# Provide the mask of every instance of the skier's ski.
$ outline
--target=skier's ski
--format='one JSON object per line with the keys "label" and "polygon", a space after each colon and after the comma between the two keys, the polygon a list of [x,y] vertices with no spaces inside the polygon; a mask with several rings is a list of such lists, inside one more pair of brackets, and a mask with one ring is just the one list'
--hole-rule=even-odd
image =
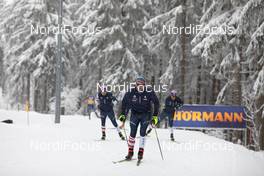
{"label": "skier's ski", "polygon": [[180,144],[180,142],[175,140],[170,140],[170,141],[175,143]]}
{"label": "skier's ski", "polygon": [[176,141],[171,141],[178,144],[180,144],[180,142]]}
{"label": "skier's ski", "polygon": [[141,160],[139,160],[141,159],[137,160],[137,165],[138,167],[141,163]]}
{"label": "skier's ski", "polygon": [[[108,139],[103,139],[105,140],[101,139],[94,139],[95,142],[107,142],[111,141]],[[112,141],[122,141],[122,142],[127,140],[118,139],[118,140],[110,140]]]}
{"label": "skier's ski", "polygon": [[114,164],[125,162],[134,160],[136,159],[124,159],[117,161],[113,161]]}
{"label": "skier's ski", "polygon": [[109,140],[103,139],[105,140],[101,139],[94,139],[95,142],[107,141]]}
{"label": "skier's ski", "polygon": [[171,140],[168,141],[173,142],[178,144],[182,143],[181,142],[174,140],[169,139]]}

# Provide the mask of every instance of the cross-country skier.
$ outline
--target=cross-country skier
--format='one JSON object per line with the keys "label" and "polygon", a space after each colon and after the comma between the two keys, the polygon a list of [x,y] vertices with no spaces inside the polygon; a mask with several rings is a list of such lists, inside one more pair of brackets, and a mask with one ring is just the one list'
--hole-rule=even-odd
{"label": "cross-country skier", "polygon": [[98,118],[99,118],[99,117],[96,111],[95,106],[95,97],[93,96],[88,96],[85,100],[86,105],[87,103],[86,113],[89,117],[90,120],[91,118],[91,112],[93,111]]}
{"label": "cross-country skier", "polygon": [[113,101],[117,101],[116,97],[113,96],[111,92],[106,92],[108,91],[104,88],[102,88],[100,92],[98,94],[98,108],[100,111],[101,120],[102,138],[100,139],[105,140],[106,136],[106,127],[105,129],[106,117],[108,116],[112,123],[115,128],[116,126],[117,131],[119,135],[122,140],[126,140],[125,139],[120,130],[117,123],[114,112],[113,107]]}
{"label": "cross-country skier", "polygon": [[[140,138],[138,156],[138,160],[140,161],[143,157],[146,131],[150,121],[155,125],[158,123],[158,117],[157,117],[159,110],[159,101],[154,91],[152,90],[148,90],[145,85],[145,81],[144,77],[139,76],[136,80],[136,87],[127,92],[126,93],[122,101],[122,111],[119,120],[123,122],[125,121],[129,110],[131,111],[130,124],[130,135],[128,141],[128,155],[126,156],[126,160],[131,160],[134,153],[134,149],[135,139],[137,131],[139,125],[140,123]],[[154,110],[152,118],[151,116],[151,110],[152,102],[154,105]]]}
{"label": "cross-country skier", "polygon": [[[176,97],[177,93],[176,90],[172,90],[170,93],[170,95],[166,98],[165,102],[165,106],[161,113],[159,117],[159,124],[163,119],[168,118],[169,123],[170,137],[171,140],[174,141],[173,126],[173,118],[176,110],[180,109],[183,105],[183,101],[177,96]],[[147,133],[148,134],[150,133],[152,129],[151,124]]]}

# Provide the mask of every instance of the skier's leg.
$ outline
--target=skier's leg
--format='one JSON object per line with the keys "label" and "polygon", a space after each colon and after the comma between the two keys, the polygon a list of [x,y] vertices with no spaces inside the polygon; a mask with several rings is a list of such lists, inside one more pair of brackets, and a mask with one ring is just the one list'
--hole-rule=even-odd
{"label": "skier's leg", "polygon": [[97,117],[98,119],[99,117],[99,116],[96,110],[94,111]]}
{"label": "skier's leg", "polygon": [[105,140],[106,135],[105,130],[106,130],[105,126],[106,118],[106,114],[103,112],[99,113],[101,114],[101,124],[102,134],[102,138],[100,139]]}
{"label": "skier's leg", "polygon": [[130,130],[131,128],[130,132],[130,136],[133,138],[137,137],[136,136],[138,126],[140,122],[138,115],[132,114],[131,113],[130,124]]}
{"label": "skier's leg", "polygon": [[99,117],[99,116],[97,112],[96,113],[96,109],[93,105],[93,111],[97,117],[98,119]]}
{"label": "skier's leg", "polygon": [[159,123],[164,120],[167,116],[167,113],[163,110],[159,116]]}
{"label": "skier's leg", "polygon": [[89,120],[91,120],[91,109],[88,105],[88,112]]}
{"label": "skier's leg", "polygon": [[143,115],[140,119],[140,140],[139,144],[138,159],[140,159],[140,161],[143,157],[145,144],[146,129],[147,130],[149,123],[150,115],[148,112],[147,114],[143,114]]}
{"label": "skier's leg", "polygon": [[114,111],[112,111],[108,113],[108,117],[109,117],[113,125],[116,129],[118,133],[120,138],[123,140],[125,140],[125,138],[122,134],[116,120],[115,116]]}
{"label": "skier's leg", "polygon": [[[114,127],[118,128],[118,125],[116,121],[114,112],[113,111],[109,111],[111,112],[108,112],[108,116],[112,123]],[[119,129],[118,132],[120,131]]]}
{"label": "skier's leg", "polygon": [[173,142],[174,140],[173,127],[173,119],[174,113],[170,114],[168,116],[169,123],[170,137]]}
{"label": "skier's leg", "polygon": [[130,122],[130,135],[128,141],[128,156],[127,154],[126,159],[131,159],[134,153],[134,149],[135,139],[137,131],[137,129],[139,124],[139,120],[137,116],[138,115],[132,114],[131,113]]}
{"label": "skier's leg", "polygon": [[86,115],[89,116],[89,106],[87,104],[86,109]]}
{"label": "skier's leg", "polygon": [[146,114],[142,114],[145,115],[141,117],[140,120],[140,136],[144,137],[146,135],[146,131],[149,125],[149,119],[150,115],[148,113]]}
{"label": "skier's leg", "polygon": [[84,105],[84,116],[87,116],[88,111],[87,113],[88,109],[87,105]]}

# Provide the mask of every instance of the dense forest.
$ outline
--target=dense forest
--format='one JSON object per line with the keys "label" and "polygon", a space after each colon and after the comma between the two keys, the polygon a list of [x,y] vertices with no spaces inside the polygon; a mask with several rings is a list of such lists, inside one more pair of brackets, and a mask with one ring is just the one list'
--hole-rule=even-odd
{"label": "dense forest", "polygon": [[[176,89],[185,104],[213,104],[242,105],[246,107],[250,137],[247,144],[255,149],[264,149],[264,0],[104,0],[64,0],[63,5],[63,23],[68,29],[63,35],[63,49],[62,96],[64,105],[68,114],[80,112],[82,99],[89,95],[95,95],[97,83],[120,84],[127,82],[133,82],[137,75],[144,75],[147,81],[152,85],[166,84],[171,89]],[[1,98],[5,101],[4,108],[23,109],[28,99],[32,110],[44,113],[50,113],[54,107],[55,85],[55,65],[57,53],[57,35],[52,32],[38,33],[32,30],[39,26],[47,28],[57,27],[58,21],[59,1],[49,0],[15,0],[10,2],[0,0],[0,31],[1,35],[0,54],[0,80]],[[199,31],[181,32],[174,30],[181,27],[185,28],[199,25]],[[214,28],[221,29],[231,29],[228,31],[208,32],[207,28]],[[90,31],[82,32],[73,32],[73,27],[80,27]],[[234,132],[232,141],[236,143],[239,133]],[[159,93],[159,98],[163,101],[167,93]],[[173,34],[169,29],[174,29]]]}

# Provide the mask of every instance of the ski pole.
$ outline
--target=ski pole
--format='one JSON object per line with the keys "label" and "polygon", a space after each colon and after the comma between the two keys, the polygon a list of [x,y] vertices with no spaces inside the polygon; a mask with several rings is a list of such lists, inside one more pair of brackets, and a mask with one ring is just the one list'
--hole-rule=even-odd
{"label": "ski pole", "polygon": [[164,160],[164,159],[161,147],[160,142],[158,136],[157,129],[156,131],[156,126],[154,126],[154,130],[156,135],[156,137],[158,144],[161,156],[162,160]]}
{"label": "ski pole", "polygon": [[95,109],[94,111],[97,118],[100,118],[97,112],[96,111]]}

